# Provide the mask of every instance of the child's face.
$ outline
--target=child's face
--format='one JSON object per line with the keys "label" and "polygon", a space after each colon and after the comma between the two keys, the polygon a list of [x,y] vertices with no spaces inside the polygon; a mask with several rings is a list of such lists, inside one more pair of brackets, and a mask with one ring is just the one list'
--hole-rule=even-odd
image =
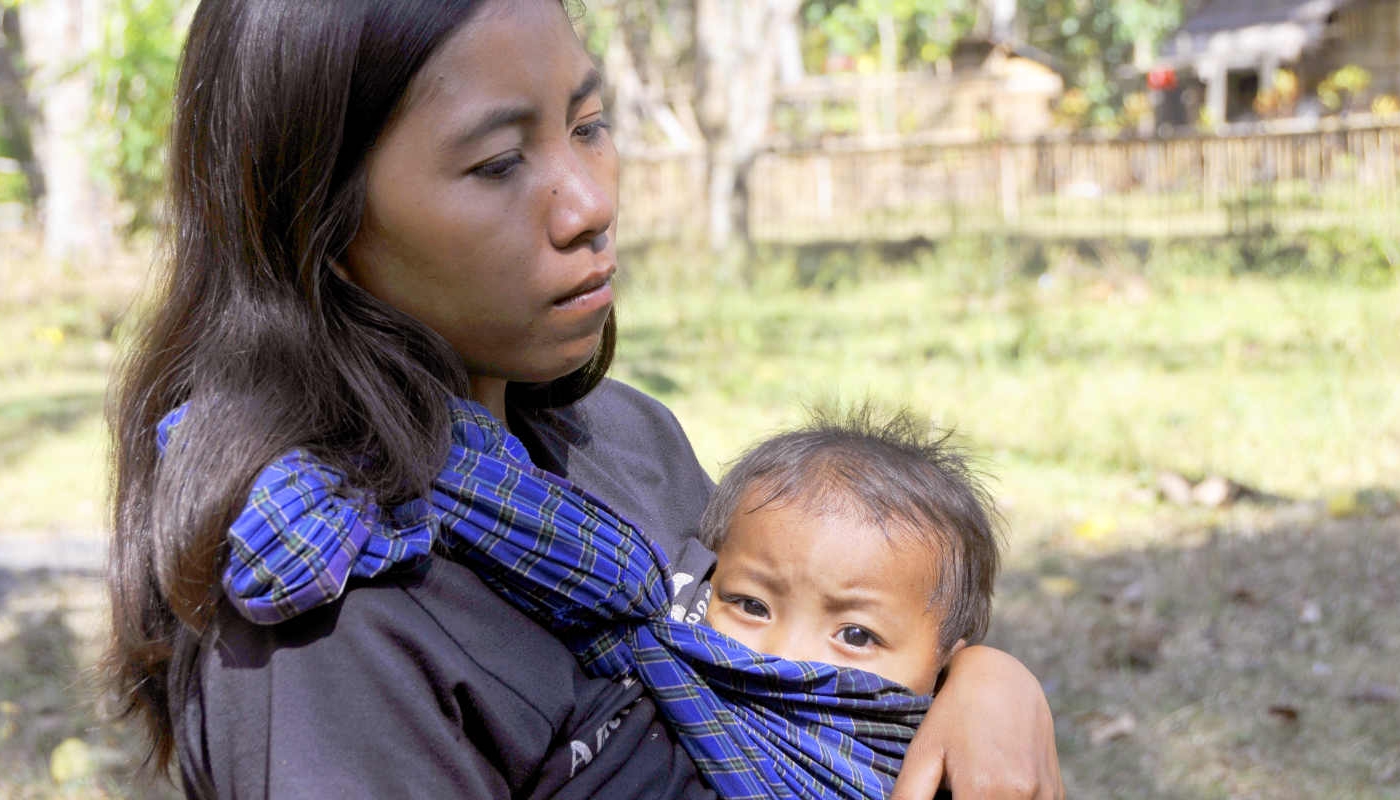
{"label": "child's face", "polygon": [[938,648],[943,613],[930,606],[937,574],[929,551],[894,529],[888,537],[881,528],[847,512],[815,510],[802,500],[785,500],[745,513],[757,500],[752,489],[742,499],[719,551],[707,621],[716,629],[760,652],[795,660],[816,661],[863,669],[904,685],[920,694],[931,694],[944,659]]}

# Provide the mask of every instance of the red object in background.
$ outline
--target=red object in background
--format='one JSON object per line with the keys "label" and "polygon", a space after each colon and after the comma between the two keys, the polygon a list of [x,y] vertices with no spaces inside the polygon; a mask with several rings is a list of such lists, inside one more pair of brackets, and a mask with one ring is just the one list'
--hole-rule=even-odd
{"label": "red object in background", "polygon": [[1176,70],[1171,67],[1158,67],[1149,71],[1147,75],[1147,86],[1154,91],[1169,91],[1175,89],[1178,84]]}

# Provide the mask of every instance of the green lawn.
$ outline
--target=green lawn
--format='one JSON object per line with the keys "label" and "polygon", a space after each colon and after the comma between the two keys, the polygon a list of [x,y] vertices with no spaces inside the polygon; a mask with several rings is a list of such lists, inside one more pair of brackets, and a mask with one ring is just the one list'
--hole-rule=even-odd
{"label": "green lawn", "polygon": [[[713,474],[756,438],[802,420],[804,405],[863,401],[910,407],[959,432],[990,475],[1010,526],[1008,568],[1000,584],[991,642],[1018,654],[1044,682],[1056,716],[1059,747],[1071,798],[1400,798],[1400,548],[1395,492],[1400,488],[1400,287],[1344,260],[1315,271],[1288,269],[1279,261],[1220,267],[1214,245],[1186,246],[1136,260],[1113,249],[1050,258],[1041,272],[1025,269],[1016,250],[988,241],[980,258],[974,246],[893,265],[838,253],[807,272],[816,286],[801,289],[786,277],[804,266],[776,263],[754,269],[662,278],[644,261],[622,295],[618,375],[658,395],[676,411]],[[1161,471],[1224,476],[1274,499],[1219,508],[1170,505],[1153,490]]]}
{"label": "green lawn", "polygon": [[716,473],[750,441],[803,418],[803,405],[873,399],[888,406],[907,405],[942,425],[954,427],[999,482],[999,495],[1020,524],[1017,536],[1098,516],[1150,523],[1162,509],[1142,492],[1163,469],[1198,477],[1216,473],[1271,494],[1304,501],[1394,482],[1400,471],[1400,290],[1301,276],[1156,276],[1105,270],[1051,271],[1049,280],[1015,276],[1002,285],[970,290],[939,269],[911,266],[869,281],[847,281],[834,288],[763,290],[699,281],[670,297],[655,297],[644,286],[622,293],[618,374],[670,403],[687,428],[704,463]]}
{"label": "green lawn", "polygon": [[101,419],[109,369],[115,357],[114,332],[130,300],[135,275],[128,267],[118,275],[89,276],[0,260],[0,277],[6,288],[0,300],[0,535],[13,530],[89,533],[102,530],[105,446]]}
{"label": "green lawn", "polygon": [[[1219,241],[1148,246],[967,240],[928,248],[772,251],[750,264],[629,253],[620,294],[621,338],[614,374],[661,398],[676,412],[713,475],[758,437],[803,420],[804,406],[865,401],[908,407],[957,432],[988,474],[1008,520],[1010,550],[991,640],[1021,656],[1046,683],[1071,797],[1400,797],[1400,677],[1400,520],[1393,501],[1400,479],[1400,287],[1384,262],[1397,243],[1258,242],[1243,250]],[[0,299],[0,535],[85,534],[100,548],[104,516],[103,397],[135,271],[97,283],[90,274],[37,273],[18,262],[0,263],[8,290]],[[0,797],[104,797],[128,793],[116,766],[132,739],[96,723],[90,704],[75,701],[102,607],[91,577],[8,573],[0,567],[0,668],[0,769]],[[1168,504],[1152,488],[1163,470],[1196,479],[1219,474],[1276,499],[1217,508]],[[98,775],[60,789],[46,778],[48,757],[64,737],[88,742]]]}

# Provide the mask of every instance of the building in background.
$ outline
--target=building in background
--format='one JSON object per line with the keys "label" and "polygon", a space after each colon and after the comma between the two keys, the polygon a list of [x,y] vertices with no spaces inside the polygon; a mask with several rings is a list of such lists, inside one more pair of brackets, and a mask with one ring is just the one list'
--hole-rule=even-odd
{"label": "building in background", "polygon": [[1053,108],[1064,92],[1065,82],[1052,56],[1016,41],[972,36],[961,39],[940,69],[864,74],[853,71],[810,76],[779,88],[775,97],[773,145],[829,145],[840,139],[867,144],[915,140],[962,142],[1007,138],[1019,140],[1032,139],[1048,133],[1055,124]]}
{"label": "building in background", "polygon": [[[1246,121],[1270,114],[1316,116],[1329,111],[1354,110],[1371,97],[1400,94],[1400,0],[1210,0],[1162,45],[1156,75],[1172,74],[1170,89],[1159,93],[1158,122],[1167,125],[1187,125],[1202,121],[1225,123]],[[1276,80],[1281,75],[1287,76],[1282,109],[1278,105]],[[1339,78],[1338,71],[1351,68]]]}

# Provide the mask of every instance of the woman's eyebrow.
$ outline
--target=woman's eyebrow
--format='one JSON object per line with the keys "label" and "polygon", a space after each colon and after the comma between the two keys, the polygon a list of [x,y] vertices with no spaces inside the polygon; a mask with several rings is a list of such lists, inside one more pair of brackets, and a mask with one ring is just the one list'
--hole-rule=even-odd
{"label": "woman's eyebrow", "polygon": [[510,105],[496,108],[483,115],[479,120],[445,139],[439,149],[448,153],[454,152],[499,129],[529,123],[538,117],[538,111],[531,105]]}
{"label": "woman's eyebrow", "polygon": [[579,85],[570,95],[568,113],[570,117],[574,115],[582,102],[599,90],[602,83],[601,73],[595,68],[589,70]]}
{"label": "woman's eyebrow", "polygon": [[[488,112],[473,124],[446,139],[439,150],[452,152],[499,129],[533,122],[539,115],[539,110],[530,104],[500,106]],[[573,117],[582,103],[601,89],[602,77],[598,69],[590,69],[576,89],[571,92],[568,104],[568,116]]]}

